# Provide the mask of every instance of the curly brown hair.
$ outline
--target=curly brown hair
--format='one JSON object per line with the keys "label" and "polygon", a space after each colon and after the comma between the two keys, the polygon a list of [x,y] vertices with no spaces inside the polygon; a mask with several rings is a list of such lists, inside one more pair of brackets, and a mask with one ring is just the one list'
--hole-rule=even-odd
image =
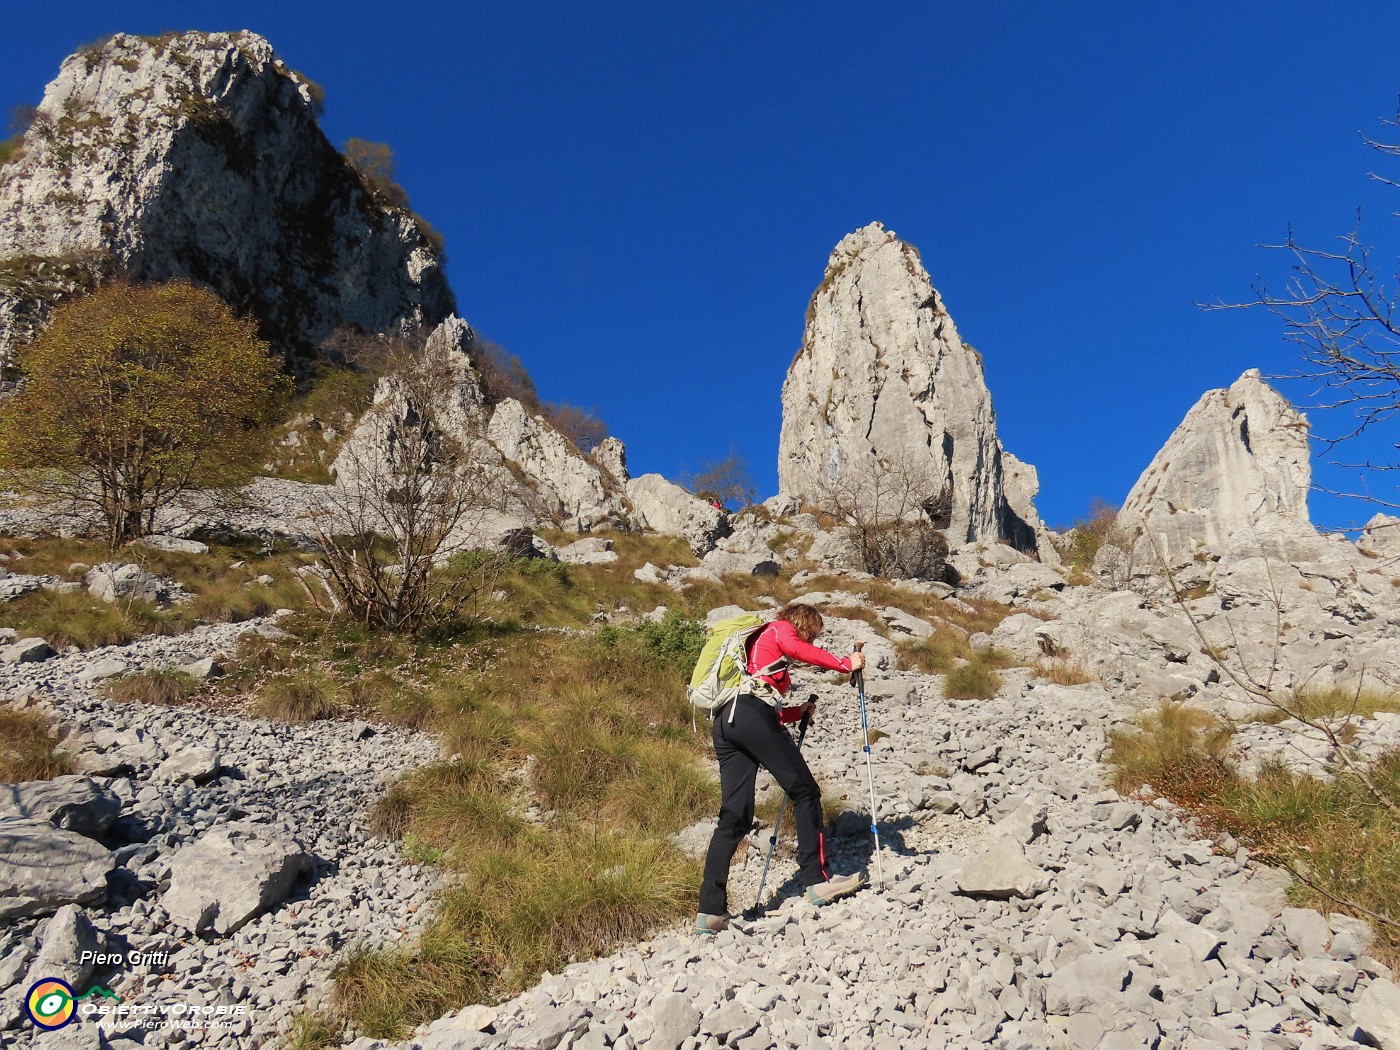
{"label": "curly brown hair", "polygon": [[810,644],[821,634],[824,624],[823,616],[813,607],[805,604],[794,602],[786,605],[777,613],[776,619],[790,622],[801,639]]}

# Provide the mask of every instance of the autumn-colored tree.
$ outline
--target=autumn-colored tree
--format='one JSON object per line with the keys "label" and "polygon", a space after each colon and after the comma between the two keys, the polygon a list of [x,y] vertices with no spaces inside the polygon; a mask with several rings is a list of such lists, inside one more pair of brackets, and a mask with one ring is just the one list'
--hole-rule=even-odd
{"label": "autumn-colored tree", "polygon": [[552,426],[583,452],[591,452],[608,437],[606,422],[598,417],[595,410],[582,408],[568,403],[547,403],[541,406],[543,413]]}
{"label": "autumn-colored tree", "polygon": [[248,480],[266,441],[265,429],[291,387],[251,318],[239,318],[213,293],[180,280],[146,287],[118,279],[55,311],[50,325],[18,358],[25,380],[20,391],[0,405],[0,463],[10,474],[8,483],[31,495],[101,520],[112,547],[154,531],[158,513],[192,488],[228,488]]}
{"label": "autumn-colored tree", "polygon": [[370,189],[393,204],[405,209],[410,209],[410,202],[407,192],[395,179],[396,165],[392,149],[387,143],[377,142],[351,137],[343,146],[344,155],[353,167],[368,184]]}
{"label": "autumn-colored tree", "polygon": [[756,487],[749,472],[746,462],[736,447],[731,447],[729,454],[724,460],[704,462],[697,471],[684,477],[685,484],[696,495],[708,501],[717,502],[732,511],[742,510],[755,504],[757,498]]}

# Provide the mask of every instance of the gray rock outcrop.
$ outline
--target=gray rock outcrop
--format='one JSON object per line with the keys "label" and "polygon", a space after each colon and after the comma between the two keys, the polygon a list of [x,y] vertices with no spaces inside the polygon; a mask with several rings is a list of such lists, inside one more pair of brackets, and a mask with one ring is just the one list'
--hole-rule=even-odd
{"label": "gray rock outcrop", "polygon": [[659,533],[685,537],[693,553],[702,557],[711,551],[730,530],[727,514],[658,474],[647,474],[627,482],[627,495],[634,509],[636,523]]}
{"label": "gray rock outcrop", "polygon": [[1367,522],[1357,542],[1358,549],[1368,555],[1391,562],[1400,559],[1400,518],[1378,512]]}
{"label": "gray rock outcrop", "polygon": [[[479,473],[482,509],[494,512],[475,531],[483,534],[499,532],[503,521],[509,521],[506,532],[543,521],[568,522],[585,530],[622,516],[625,506],[621,482],[600,464],[582,453],[542,416],[532,414],[518,401],[508,398],[494,405],[487,403],[472,357],[476,336],[468,324],[454,315],[447,318],[426,337],[414,377],[387,376],[376,385],[373,403],[355,427],[330,468],[339,485],[354,487],[364,478],[381,478],[395,474],[394,451],[425,418],[432,418],[443,432],[463,443],[464,468]],[[625,474],[625,451],[618,439],[607,439],[607,461]],[[478,538],[468,536],[463,542],[474,544]]]}
{"label": "gray rock outcrop", "polygon": [[207,833],[196,843],[179,852],[171,863],[171,886],[161,901],[174,922],[196,933],[209,929],[220,935],[231,933],[284,899],[299,876],[310,869],[314,860],[292,836],[268,827],[245,823],[225,825]]}
{"label": "gray rock outcrop", "polygon": [[104,847],[83,835],[58,828],[47,821],[17,816],[0,816],[0,919],[46,914],[69,904],[87,904],[103,899],[107,891],[107,874],[115,864],[114,856]]}
{"label": "gray rock outcrop", "polygon": [[950,543],[1004,539],[1033,551],[1043,528],[1030,505],[1035,487],[1034,473],[1018,462],[1012,500],[1008,499],[1002,450],[980,356],[960,338],[915,249],[875,222],[845,237],[832,252],[824,276],[810,303],[803,343],[784,381],[778,474],[782,492],[820,501],[833,489],[868,484],[867,477],[878,470],[903,475],[926,496],[948,499],[947,530]]}
{"label": "gray rock outcrop", "polygon": [[49,780],[0,785],[0,816],[44,820],[59,828],[91,838],[101,838],[120,812],[120,800],[112,791],[88,777],[68,775]]}
{"label": "gray rock outcrop", "polygon": [[586,457],[541,416],[531,414],[518,400],[507,398],[494,407],[486,432],[488,438],[497,451],[528,478],[538,498],[544,502],[548,514],[557,520],[569,520],[576,528],[587,530],[622,512],[620,485],[612,476]]}
{"label": "gray rock outcrop", "polygon": [[101,564],[89,570],[85,577],[85,582],[88,592],[98,599],[109,603],[136,600],[162,605],[171,598],[171,584],[135,564],[111,562]]}
{"label": "gray rock outcrop", "polygon": [[1261,379],[1258,370],[1250,369],[1227,389],[1208,390],[1189,412],[1134,485],[1119,512],[1118,524],[1129,531],[1143,529],[1155,542],[1156,551],[1144,547],[1134,560],[1155,563],[1159,556],[1172,565],[1189,562],[1200,552],[1220,553],[1231,540],[1237,544],[1261,533],[1312,535],[1307,506],[1310,471],[1307,419]]}
{"label": "gray rock outcrop", "polygon": [[258,316],[263,336],[284,352],[307,355],[335,330],[349,326],[365,332],[399,331],[443,319],[454,307],[437,252],[414,216],[373,191],[321,132],[316,120],[318,88],[283,64],[265,38],[246,32],[168,34],[158,39],[120,34],[68,57],[47,89],[18,156],[0,170],[0,259],[8,262],[0,286],[0,357],[42,323],[54,301],[90,288],[96,273],[120,270],[143,282],[185,277],[212,289],[237,310]]}

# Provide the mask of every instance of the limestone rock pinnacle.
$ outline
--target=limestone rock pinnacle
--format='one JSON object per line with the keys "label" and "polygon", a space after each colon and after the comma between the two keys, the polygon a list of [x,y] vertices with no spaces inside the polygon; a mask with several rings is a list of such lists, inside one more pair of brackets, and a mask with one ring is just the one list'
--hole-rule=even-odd
{"label": "limestone rock pinnacle", "polygon": [[1249,369],[1227,389],[1210,389],[1194,405],[1134,485],[1119,514],[1119,524],[1151,534],[1160,556],[1172,565],[1188,561],[1201,551],[1220,553],[1230,540],[1237,544],[1250,533],[1284,530],[1312,534],[1306,500],[1311,477],[1307,418],[1260,378],[1259,370]]}
{"label": "limestone rock pinnacle", "polygon": [[845,236],[832,252],[824,276],[811,301],[802,346],[791,365],[782,393],[783,416],[778,469],[781,490],[819,501],[824,490],[862,472],[895,469],[915,476],[931,495],[945,495],[950,506],[947,534],[951,543],[1005,539],[1026,550],[1050,546],[1037,538],[1045,533],[1029,501],[1035,486],[1034,470],[1018,464],[1021,481],[1013,507],[1004,489],[1003,453],[979,354],[963,343],[916,250],[876,222]]}

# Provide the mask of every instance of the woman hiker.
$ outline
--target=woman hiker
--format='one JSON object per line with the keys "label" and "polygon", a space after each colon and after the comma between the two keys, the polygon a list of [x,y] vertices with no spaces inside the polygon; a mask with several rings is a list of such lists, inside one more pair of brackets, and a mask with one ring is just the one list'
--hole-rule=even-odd
{"label": "woman hiker", "polygon": [[781,727],[815,711],[815,702],[789,707],[782,703],[792,684],[785,665],[792,659],[823,669],[848,673],[863,668],[866,659],[859,651],[844,659],[812,644],[822,631],[824,619],[813,607],[791,602],[753,639],[746,672],[754,677],[751,687],[714,715],[711,734],[720,766],[722,806],[706,858],[695,933],[709,936],[728,928],[727,873],[737,845],[751,829],[754,816],[756,776],[759,765],[768,770],[792,801],[797,833],[799,871],[808,899],[819,906],[855,891],[865,882],[862,873],[831,878],[827,870],[819,787],[791,736]]}

